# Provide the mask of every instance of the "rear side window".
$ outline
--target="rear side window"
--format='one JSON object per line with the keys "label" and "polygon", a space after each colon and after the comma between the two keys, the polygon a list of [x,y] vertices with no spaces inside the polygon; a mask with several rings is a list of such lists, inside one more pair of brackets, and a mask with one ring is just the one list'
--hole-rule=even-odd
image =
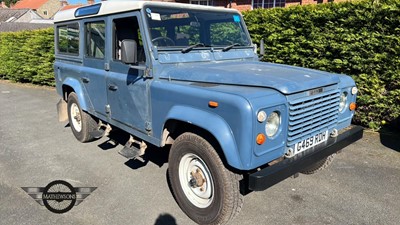
{"label": "rear side window", "polygon": [[79,55],[79,24],[77,23],[74,23],[70,24],[64,25],[57,27],[58,37],[58,53],[65,54]]}
{"label": "rear side window", "polygon": [[101,22],[95,22],[87,23],[86,26],[86,56],[96,58],[103,59],[105,54],[105,24],[102,20]]}

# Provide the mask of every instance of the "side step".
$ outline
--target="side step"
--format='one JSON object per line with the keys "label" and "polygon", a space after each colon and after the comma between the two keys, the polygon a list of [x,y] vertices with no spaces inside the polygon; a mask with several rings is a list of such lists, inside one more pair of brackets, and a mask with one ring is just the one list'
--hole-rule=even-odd
{"label": "side step", "polygon": [[89,133],[90,135],[91,136],[96,139],[98,139],[104,136],[105,130],[98,129],[98,130],[93,131]]}
{"label": "side step", "polygon": [[[123,156],[129,159],[136,159],[141,156],[144,155],[145,151],[147,148],[147,146],[145,142],[140,142],[136,140],[131,136],[130,137],[130,138],[125,145],[123,149],[121,149],[118,153]],[[139,148],[135,147],[134,144],[139,145]]]}
{"label": "side step", "polygon": [[96,139],[98,139],[104,136],[108,136],[112,128],[108,123],[107,125],[103,123],[102,122],[100,119],[97,130],[90,132],[89,134]]}

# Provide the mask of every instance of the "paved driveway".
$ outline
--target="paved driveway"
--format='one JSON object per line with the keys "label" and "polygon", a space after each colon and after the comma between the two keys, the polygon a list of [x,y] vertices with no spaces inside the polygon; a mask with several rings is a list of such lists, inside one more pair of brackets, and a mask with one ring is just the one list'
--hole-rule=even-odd
{"label": "paved driveway", "polygon": [[[11,84],[0,80],[0,224],[131,224],[146,225],[173,224],[188,225],[193,223],[179,208],[171,195],[166,179],[166,172],[168,165],[165,161],[166,153],[161,149],[151,148],[149,162],[128,161],[117,153],[121,145],[115,147],[107,143],[107,138],[83,145],[76,141],[66,123],[58,123],[56,116],[56,105],[58,98],[53,89]],[[263,192],[252,193],[246,196],[242,211],[232,224],[248,225],[261,224],[393,224],[400,224],[400,140],[398,136],[384,136],[367,132],[362,140],[344,150],[336,159],[330,168],[312,176],[301,175],[296,179],[288,179]],[[83,203],[64,214],[54,214],[38,204],[19,187],[42,187],[57,179],[64,179],[76,187],[99,187]]]}

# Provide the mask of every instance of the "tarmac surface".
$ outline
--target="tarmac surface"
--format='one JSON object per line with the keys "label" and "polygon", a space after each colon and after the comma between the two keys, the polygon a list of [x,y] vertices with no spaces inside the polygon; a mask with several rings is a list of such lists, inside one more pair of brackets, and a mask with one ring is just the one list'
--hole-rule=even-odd
{"label": "tarmac surface", "polygon": [[[0,224],[14,225],[33,224],[87,224],[184,225],[194,224],[180,209],[170,191],[166,178],[168,152],[164,149],[150,148],[145,162],[128,160],[117,153],[123,146],[110,144],[106,137],[90,143],[82,144],[75,139],[67,123],[59,123],[57,119],[56,104],[59,99],[54,89],[18,84],[0,81]],[[381,134],[366,131],[363,139],[346,148],[337,157],[329,168],[314,175],[300,175],[297,179],[290,178],[264,191],[250,193],[244,197],[244,205],[241,212],[231,224],[243,225],[266,224],[296,224],[303,225],[332,224],[336,225],[353,224],[399,224],[400,218],[400,137],[396,134]],[[59,214],[52,213],[32,199],[21,187],[44,187],[54,180],[65,180],[75,187],[97,187],[97,189],[80,204],[67,213]]]}

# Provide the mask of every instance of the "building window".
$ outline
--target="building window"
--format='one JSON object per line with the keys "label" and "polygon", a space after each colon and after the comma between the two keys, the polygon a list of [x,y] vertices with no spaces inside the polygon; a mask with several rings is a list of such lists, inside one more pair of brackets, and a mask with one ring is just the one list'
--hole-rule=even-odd
{"label": "building window", "polygon": [[103,59],[105,54],[105,24],[102,20],[102,22],[97,22],[87,23],[86,26],[86,56],[90,57]]}
{"label": "building window", "polygon": [[190,4],[203,5],[204,5],[208,6],[209,4],[209,0],[190,0]]}
{"label": "building window", "polygon": [[79,55],[79,27],[78,23],[71,23],[73,24],[64,25],[57,27],[58,40],[57,41],[57,47],[58,53],[65,54]]}
{"label": "building window", "polygon": [[43,13],[46,17],[48,15],[48,11],[43,11]]}
{"label": "building window", "polygon": [[252,7],[253,9],[260,8],[270,8],[281,7],[285,7],[285,0],[252,0]]}

